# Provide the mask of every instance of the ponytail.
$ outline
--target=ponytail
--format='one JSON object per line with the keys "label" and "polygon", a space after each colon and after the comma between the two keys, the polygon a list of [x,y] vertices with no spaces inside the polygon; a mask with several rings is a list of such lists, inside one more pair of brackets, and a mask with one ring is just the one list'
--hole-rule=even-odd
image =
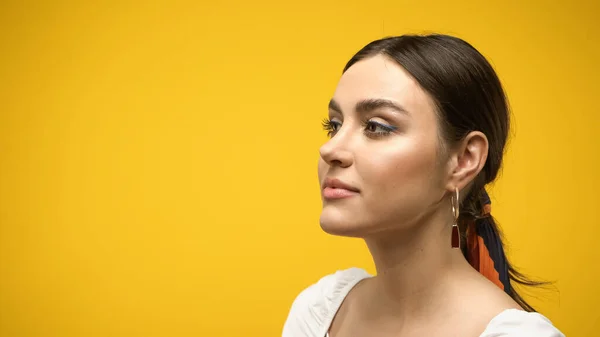
{"label": "ponytail", "polygon": [[544,285],[545,283],[530,280],[512,267],[507,258],[504,249],[501,233],[494,219],[491,214],[491,201],[485,189],[481,189],[479,197],[474,200],[478,204],[474,207],[480,210],[479,215],[471,214],[467,219],[463,219],[464,236],[466,236],[466,247],[463,247],[463,252],[468,262],[478,271],[496,285],[503,290],[525,310],[531,312],[537,311],[523,299],[512,285],[512,282],[528,286],[535,286]]}

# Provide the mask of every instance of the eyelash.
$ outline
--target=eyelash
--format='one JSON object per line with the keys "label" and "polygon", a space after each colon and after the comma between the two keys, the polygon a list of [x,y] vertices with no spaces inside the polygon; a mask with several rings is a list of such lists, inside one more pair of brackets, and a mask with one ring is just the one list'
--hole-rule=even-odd
{"label": "eyelash", "polygon": [[[377,128],[383,129],[383,131],[368,131],[365,129],[365,133],[369,136],[374,138],[378,138],[386,136],[398,129],[393,126],[381,124],[381,123],[371,121],[367,121],[362,123],[365,128],[369,127],[371,126]],[[322,121],[323,130],[327,131],[327,136],[332,137],[337,131],[336,126],[341,128],[341,123],[333,121],[327,118]]]}

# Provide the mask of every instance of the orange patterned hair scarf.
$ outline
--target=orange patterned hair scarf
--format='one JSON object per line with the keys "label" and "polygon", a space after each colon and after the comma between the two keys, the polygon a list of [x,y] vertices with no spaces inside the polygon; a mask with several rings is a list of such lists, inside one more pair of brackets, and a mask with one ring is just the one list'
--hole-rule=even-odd
{"label": "orange patterned hair scarf", "polygon": [[510,294],[511,289],[508,266],[500,235],[494,224],[490,222],[491,214],[491,201],[486,191],[484,189],[481,199],[483,210],[480,218],[468,222],[467,227],[467,242],[466,246],[467,254],[467,259],[471,265],[483,275],[506,292]]}

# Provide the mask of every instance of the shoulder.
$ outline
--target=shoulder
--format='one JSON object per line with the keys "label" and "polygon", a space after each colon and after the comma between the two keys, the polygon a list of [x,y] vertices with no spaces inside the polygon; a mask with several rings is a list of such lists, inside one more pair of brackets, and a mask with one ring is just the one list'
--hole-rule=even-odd
{"label": "shoulder", "polygon": [[349,268],[351,269],[340,270],[334,273],[325,276],[299,293],[292,304],[288,316],[284,325],[283,332],[283,337],[300,336],[324,336],[336,312],[344,299],[351,289],[360,281],[371,276],[365,270],[358,268]]}
{"label": "shoulder", "polygon": [[532,336],[541,337],[565,337],[557,328],[553,326],[550,320],[544,316],[538,313],[526,312],[522,310],[514,309],[507,309],[492,319],[485,330],[481,337],[528,337]]}

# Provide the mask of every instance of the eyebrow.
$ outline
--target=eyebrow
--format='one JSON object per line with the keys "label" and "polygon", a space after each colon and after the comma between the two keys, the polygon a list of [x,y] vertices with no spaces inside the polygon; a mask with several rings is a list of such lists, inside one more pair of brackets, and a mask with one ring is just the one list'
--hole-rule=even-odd
{"label": "eyebrow", "polygon": [[[363,114],[379,109],[383,108],[387,108],[395,111],[395,112],[407,115],[409,114],[407,110],[400,105],[390,100],[386,99],[379,99],[367,99],[359,101],[355,106],[355,111],[359,113]],[[341,108],[339,104],[332,98],[329,103],[329,109],[337,112],[342,114]]]}

